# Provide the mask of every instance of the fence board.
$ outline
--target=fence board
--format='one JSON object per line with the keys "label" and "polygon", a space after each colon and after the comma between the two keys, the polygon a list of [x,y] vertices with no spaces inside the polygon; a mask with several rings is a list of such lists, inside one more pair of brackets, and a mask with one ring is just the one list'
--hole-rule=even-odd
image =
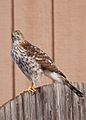
{"label": "fence board", "polygon": [[70,89],[63,85],[59,84],[57,84],[45,86],[38,88],[37,92],[33,95],[31,93],[25,92],[24,92],[12,100],[10,100],[7,104],[3,105],[0,109],[0,120],[35,120],[86,120],[86,98],[85,100],[86,95],[86,87],[83,86],[83,84],[78,84],[74,83],[74,85],[82,91],[84,91],[85,89],[85,94],[83,98],[78,97],[75,93],[72,93],[72,91]]}
{"label": "fence board", "polygon": [[[23,112],[23,103],[21,95],[17,98],[18,106],[18,117],[19,115],[18,120],[23,120],[24,119]],[[25,99],[26,103],[28,102],[26,101]],[[26,105],[25,104],[25,106],[26,106]]]}
{"label": "fence board", "polygon": [[[80,105],[80,102],[78,97],[73,93],[73,112],[74,112],[73,116],[74,120],[81,120]],[[77,84],[73,84],[75,85],[76,88],[77,86]]]}
{"label": "fence board", "polygon": [[5,117],[4,107],[3,106],[0,110],[0,120],[6,120]]}
{"label": "fence board", "polygon": [[[39,0],[35,1],[31,0],[27,1],[29,0],[19,0],[17,1],[18,0],[14,1],[14,11],[15,25],[15,29],[19,29],[24,33],[25,39],[26,39],[30,42],[31,42],[35,45],[39,47],[45,51],[52,57],[52,16],[51,11],[52,13],[52,8],[51,1],[49,0],[45,1],[47,0],[41,0],[41,1]],[[22,75],[20,71],[16,66],[15,75],[16,79],[15,84],[16,82],[16,94],[17,94],[26,89],[27,88],[29,83],[28,82],[26,77],[24,77],[23,73]],[[44,78],[42,82],[42,84],[44,84],[49,83],[48,79]]]}
{"label": "fence board", "polygon": [[73,114],[72,116],[73,108],[73,95],[71,90],[67,87],[65,87],[65,105],[66,103],[65,107],[66,105],[65,112],[65,119],[68,120],[73,120]]}
{"label": "fence board", "polygon": [[[62,119],[60,120],[65,120],[65,114],[62,113],[65,113],[65,93],[64,95],[65,92],[63,84],[61,87],[61,84],[58,84],[58,91],[59,89],[58,94],[58,99],[59,113],[59,120]],[[60,102],[61,101],[63,102]],[[64,107],[63,108],[63,106],[64,106]]]}
{"label": "fence board", "polygon": [[17,99],[15,99],[11,101],[11,119],[14,120],[18,120],[19,116],[18,115],[18,108],[17,104],[18,106]]}
{"label": "fence board", "polygon": [[[79,99],[80,101],[80,108],[81,106],[80,110],[81,114],[81,120],[83,119],[84,120],[85,120],[86,117],[85,114],[86,116],[85,111],[85,96],[83,99]],[[79,88],[84,94],[84,84],[81,84],[79,87]]]}
{"label": "fence board", "polygon": [[5,105],[4,109],[5,109],[4,113],[5,111],[5,118],[6,120],[10,120],[11,118],[11,106],[9,102]]}
{"label": "fence board", "polygon": [[[39,91],[38,91],[35,97],[36,97],[36,107],[37,115],[36,113],[37,120],[43,120],[42,113],[43,113],[42,109],[43,111],[42,107],[42,103],[41,99],[42,95],[40,95]],[[40,90],[40,92],[41,92],[41,91]],[[38,114],[39,113],[41,114]]]}
{"label": "fence board", "polygon": [[84,95],[85,93],[84,102],[85,109],[84,113],[84,117],[86,118],[86,84],[84,84]]}

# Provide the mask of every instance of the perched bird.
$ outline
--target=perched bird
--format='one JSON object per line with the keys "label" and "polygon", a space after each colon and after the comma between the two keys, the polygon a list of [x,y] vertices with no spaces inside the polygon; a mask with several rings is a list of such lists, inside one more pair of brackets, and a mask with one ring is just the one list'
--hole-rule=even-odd
{"label": "perched bird", "polygon": [[83,93],[81,92],[76,88],[69,82],[64,74],[59,70],[58,69],[51,58],[44,52],[42,50],[28,42],[28,41],[25,40],[23,34],[18,30],[17,30],[12,33],[12,44],[11,55],[13,59],[13,60],[18,66],[28,79],[32,82],[32,86],[28,88],[28,92],[29,91],[33,92],[36,91],[35,87],[38,83],[38,80],[40,80],[42,74],[46,75],[47,76],[53,80],[64,84],[66,85],[74,92],[79,96],[82,97],[83,95]]}

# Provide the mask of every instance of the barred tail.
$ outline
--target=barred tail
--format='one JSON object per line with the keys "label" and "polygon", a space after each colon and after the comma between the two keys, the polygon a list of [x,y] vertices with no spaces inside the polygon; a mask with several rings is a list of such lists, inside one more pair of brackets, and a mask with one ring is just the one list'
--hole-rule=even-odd
{"label": "barred tail", "polygon": [[72,85],[71,84],[68,80],[65,80],[65,84],[75,93],[80,97],[83,97],[85,95],[77,89],[77,88]]}

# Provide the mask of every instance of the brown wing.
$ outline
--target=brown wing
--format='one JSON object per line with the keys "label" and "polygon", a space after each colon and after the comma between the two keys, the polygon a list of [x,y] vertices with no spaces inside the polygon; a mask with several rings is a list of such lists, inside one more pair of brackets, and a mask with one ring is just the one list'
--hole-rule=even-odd
{"label": "brown wing", "polygon": [[43,70],[48,70],[52,72],[57,72],[58,73],[62,76],[66,78],[66,76],[60,71],[58,69],[55,65],[52,59],[44,52],[40,49],[38,47],[34,46],[27,41],[25,40],[22,44],[21,42],[22,47],[26,50],[27,50],[27,55],[33,57],[40,65]]}

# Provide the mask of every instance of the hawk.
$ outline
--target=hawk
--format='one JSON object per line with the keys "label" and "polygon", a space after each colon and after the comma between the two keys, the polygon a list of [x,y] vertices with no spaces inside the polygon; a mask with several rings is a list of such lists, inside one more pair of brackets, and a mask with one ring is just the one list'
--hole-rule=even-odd
{"label": "hawk", "polygon": [[53,80],[66,85],[74,92],[79,96],[82,97],[83,95],[83,93],[81,92],[76,88],[68,81],[66,77],[56,66],[51,58],[43,51],[39,48],[33,45],[24,39],[24,37],[20,30],[15,30],[12,34],[12,44],[11,55],[13,60],[18,66],[27,78],[31,81],[32,85],[28,88],[28,91],[34,92],[36,91],[35,87],[38,83],[38,80],[40,80],[42,74],[46,75],[47,76]]}

